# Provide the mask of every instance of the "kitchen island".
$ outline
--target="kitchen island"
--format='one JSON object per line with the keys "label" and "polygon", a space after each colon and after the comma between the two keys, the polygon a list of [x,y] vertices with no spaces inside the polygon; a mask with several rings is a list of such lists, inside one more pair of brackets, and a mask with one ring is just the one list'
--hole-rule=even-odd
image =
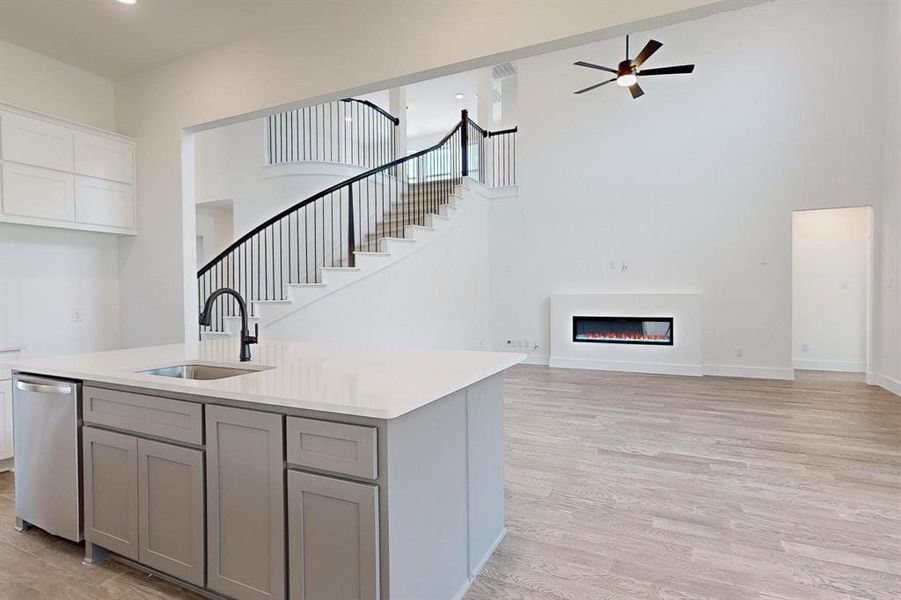
{"label": "kitchen island", "polygon": [[[441,600],[461,597],[503,536],[503,438],[502,372],[524,358],[522,354],[454,351],[396,351],[296,343],[271,343],[256,345],[251,362],[239,363],[237,343],[223,340],[32,360],[13,364],[15,401],[28,402],[25,389],[41,390],[58,381],[79,391],[79,442],[86,564],[111,556],[171,578],[198,592],[240,599],[382,599]],[[45,525],[29,517],[30,506],[16,500],[20,529]]]}

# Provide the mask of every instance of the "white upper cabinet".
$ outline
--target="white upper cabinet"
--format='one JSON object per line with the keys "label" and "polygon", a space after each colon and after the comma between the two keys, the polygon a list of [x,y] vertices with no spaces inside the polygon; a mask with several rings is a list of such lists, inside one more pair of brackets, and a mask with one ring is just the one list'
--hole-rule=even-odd
{"label": "white upper cabinet", "polygon": [[81,223],[123,228],[127,229],[134,227],[134,206],[132,186],[117,182],[82,176],[75,176],[75,213],[77,222]]}
{"label": "white upper cabinet", "polygon": [[0,105],[0,222],[4,222],[130,235],[136,234],[135,179],[135,144],[132,139],[113,133],[64,121],[8,105]]}
{"label": "white upper cabinet", "polygon": [[3,214],[9,216],[68,222],[73,222],[75,218],[74,189],[74,176],[67,173],[12,163],[3,163],[2,168],[2,204]]}
{"label": "white upper cabinet", "polygon": [[74,169],[77,174],[127,183],[132,183],[134,179],[133,167],[134,161],[134,144],[81,132],[76,132],[74,139]]}
{"label": "white upper cabinet", "polygon": [[63,171],[72,172],[74,164],[73,159],[73,140],[74,132],[66,126],[10,112],[3,112],[0,116],[0,147],[2,147],[2,158],[6,161],[10,161]]}

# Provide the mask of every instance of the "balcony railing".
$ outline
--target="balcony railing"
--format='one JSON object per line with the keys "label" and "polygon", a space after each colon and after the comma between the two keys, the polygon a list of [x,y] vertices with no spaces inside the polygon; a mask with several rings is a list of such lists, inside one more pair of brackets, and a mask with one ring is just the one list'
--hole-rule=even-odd
{"label": "balcony railing", "polygon": [[266,118],[267,146],[267,162],[271,165],[307,161],[339,163],[368,168],[374,168],[395,159],[396,128],[400,120],[370,101],[348,98],[343,100],[301,108],[274,114]]}

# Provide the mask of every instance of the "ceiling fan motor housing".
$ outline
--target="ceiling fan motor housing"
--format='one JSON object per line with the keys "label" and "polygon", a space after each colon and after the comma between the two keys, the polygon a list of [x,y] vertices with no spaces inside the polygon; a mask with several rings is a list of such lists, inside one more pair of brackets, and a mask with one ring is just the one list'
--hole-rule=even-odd
{"label": "ceiling fan motor housing", "polygon": [[620,77],[634,73],[635,69],[634,64],[632,60],[627,59],[620,62],[618,66],[617,77]]}

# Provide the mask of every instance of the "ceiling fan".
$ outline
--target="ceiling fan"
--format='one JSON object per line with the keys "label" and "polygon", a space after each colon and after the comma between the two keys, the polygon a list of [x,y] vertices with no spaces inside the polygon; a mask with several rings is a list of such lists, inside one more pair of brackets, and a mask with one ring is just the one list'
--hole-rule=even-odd
{"label": "ceiling fan", "polygon": [[641,65],[657,51],[662,46],[661,42],[651,39],[634,59],[629,59],[629,35],[626,35],[626,59],[619,63],[617,70],[611,68],[582,61],[577,61],[573,65],[606,71],[617,75],[608,80],[574,92],[576,94],[582,94],[615,81],[620,86],[629,88],[634,100],[645,94],[638,83],[640,77],[655,75],[686,74],[692,73],[694,69],[694,64],[639,70]]}

